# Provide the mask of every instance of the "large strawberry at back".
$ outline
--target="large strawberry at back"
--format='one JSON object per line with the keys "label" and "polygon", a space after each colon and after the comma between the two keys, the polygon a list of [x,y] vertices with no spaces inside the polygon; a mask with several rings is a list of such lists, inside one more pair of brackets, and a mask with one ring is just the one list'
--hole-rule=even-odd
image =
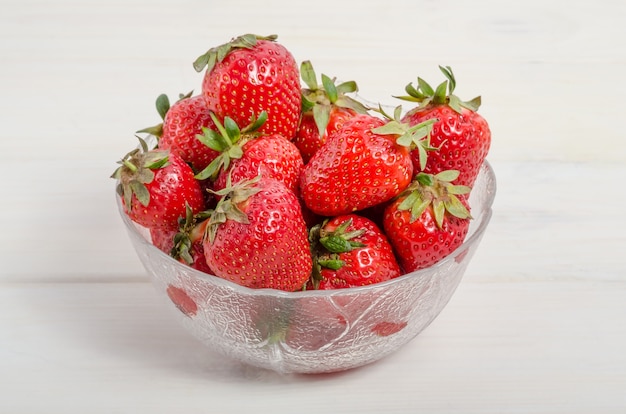
{"label": "large strawberry at back", "polygon": [[208,107],[222,119],[227,115],[240,125],[247,125],[252,117],[257,116],[263,111],[267,111],[268,119],[259,131],[268,134],[279,134],[289,139],[294,138],[297,129],[301,110],[301,92],[299,78],[299,69],[293,55],[282,45],[275,42],[276,36],[263,37],[254,35],[243,35],[223,45],[211,49],[193,63],[197,72],[207,68],[203,79],[202,90]]}

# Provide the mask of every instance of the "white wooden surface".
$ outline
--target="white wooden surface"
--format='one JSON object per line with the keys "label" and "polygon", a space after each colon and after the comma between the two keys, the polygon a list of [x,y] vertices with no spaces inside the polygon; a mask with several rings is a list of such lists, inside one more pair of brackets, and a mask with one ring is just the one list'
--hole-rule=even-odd
{"label": "white wooden surface", "polygon": [[[1,413],[238,413],[242,412],[307,413],[622,413],[626,412],[626,221],[624,213],[626,137],[623,131],[626,60],[626,3],[619,1],[462,1],[400,0],[393,2],[319,0],[309,5],[286,0],[250,1],[0,1],[0,403]],[[483,95],[482,114],[490,121],[494,142],[489,157],[497,173],[499,188],[493,221],[459,289],[440,317],[422,334],[396,354],[370,366],[340,374],[316,376],[284,376],[239,365],[210,353],[185,333],[161,305],[130,246],[114,207],[112,173],[116,162],[134,143],[133,131],[157,121],[153,99],[162,92],[172,95],[199,88],[201,76],[193,71],[191,62],[209,47],[246,32],[277,35],[299,61],[310,58],[319,72],[359,82],[362,96],[386,103],[419,75],[434,82],[440,79],[437,64],[451,65],[457,75],[459,96]]]}

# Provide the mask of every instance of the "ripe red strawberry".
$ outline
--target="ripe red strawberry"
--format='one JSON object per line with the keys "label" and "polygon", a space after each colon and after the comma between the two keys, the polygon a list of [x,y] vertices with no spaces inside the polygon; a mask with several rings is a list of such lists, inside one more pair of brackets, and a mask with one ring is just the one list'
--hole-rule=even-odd
{"label": "ripe red strawberry", "polygon": [[[477,97],[467,102],[462,101],[453,93],[456,86],[456,82],[451,67],[439,67],[447,79],[435,89],[419,77],[417,89],[410,84],[405,88],[408,95],[398,98],[421,103],[418,107],[411,110],[401,119],[412,126],[430,119],[436,119],[431,132],[431,144],[439,150],[430,154],[424,169],[416,169],[416,173],[422,170],[427,173],[436,174],[442,171],[453,169],[461,172],[456,184],[472,186],[478,174],[480,168],[489,151],[491,139],[491,133],[487,122],[477,111],[481,103],[481,98]],[[415,162],[418,158],[418,154],[414,151],[412,155]]]}
{"label": "ripe red strawberry", "polygon": [[150,229],[150,233],[153,244],[162,251],[171,256],[180,262],[188,265],[195,269],[210,274],[214,274],[206,262],[203,243],[206,230],[208,214],[204,211],[194,215],[189,207],[186,212],[186,217],[179,219],[179,228],[172,229],[166,228],[154,228]]}
{"label": "ripe red strawberry", "polygon": [[145,141],[140,139],[141,147],[132,151],[124,156],[118,163],[122,165],[111,176],[118,181],[117,191],[122,200],[126,212],[133,221],[145,227],[177,228],[179,217],[185,217],[187,204],[194,214],[204,209],[204,198],[199,182],[195,179],[192,169],[180,157],[168,151],[149,149]]}
{"label": "ripe red strawberry", "polygon": [[315,226],[310,232],[310,238],[315,256],[312,277],[307,285],[307,289],[319,289],[323,290],[363,286],[388,280],[400,275],[401,271],[388,240],[382,232],[370,219],[354,214],[349,214],[326,220],[323,224]]}
{"label": "ripe red strawberry", "polygon": [[409,153],[411,147],[428,134],[428,125],[419,125],[409,130],[405,130],[395,121],[387,122],[379,118],[366,114],[357,114],[345,123],[337,133],[329,137],[325,145],[320,148],[305,166],[300,177],[300,193],[307,207],[316,214],[327,216],[335,216],[355,212],[389,200],[405,189],[409,184],[413,175],[413,166]]}
{"label": "ripe red strawberry", "polygon": [[160,124],[137,131],[149,133],[158,137],[158,145],[160,149],[168,150],[178,155],[185,161],[190,164],[195,171],[203,170],[217,156],[218,152],[206,146],[195,137],[199,134],[203,134],[203,128],[213,129],[214,125],[204,97],[200,95],[192,97],[190,93],[183,96],[171,106],[167,95],[161,94],[156,101],[157,110],[164,121]]}
{"label": "ripe red strawberry", "polygon": [[301,113],[301,95],[299,79],[299,70],[293,55],[282,45],[275,42],[277,36],[273,35],[265,37],[246,34],[220,46],[212,48],[194,62],[194,68],[199,72],[206,68],[202,89],[208,107],[215,112],[220,120],[229,115],[239,125],[246,125],[252,116],[256,116],[265,110],[268,114],[268,119],[260,131],[269,134],[279,134],[291,140],[295,135]]}
{"label": "ripe red strawberry", "polygon": [[207,263],[217,276],[251,288],[270,288],[288,291],[293,291],[303,288],[311,272],[312,262],[307,230],[296,195],[280,181],[258,176],[251,180],[244,181],[221,191],[223,197],[216,207],[209,220],[204,248]]}
{"label": "ripe red strawberry", "polygon": [[359,89],[354,81],[344,82],[335,86],[335,81],[322,73],[322,85],[318,84],[317,77],[310,61],[304,61],[300,68],[302,79],[309,88],[302,88],[302,102],[303,110],[299,126],[293,141],[301,152],[304,162],[307,163],[313,155],[326,141],[328,136],[333,134],[340,129],[344,122],[352,117],[357,113],[366,113],[367,109],[363,104],[345,94],[355,92]]}
{"label": "ripe red strawberry", "polygon": [[278,134],[265,135],[254,132],[266,121],[266,113],[262,112],[260,117],[242,131],[230,117],[225,117],[223,126],[216,117],[212,115],[218,132],[211,130],[205,130],[205,136],[197,136],[204,144],[218,151],[220,155],[204,170],[195,176],[199,179],[213,179],[213,191],[218,191],[226,187],[227,176],[234,183],[244,180],[252,179],[261,173],[267,177],[281,181],[292,191],[296,192],[300,173],[304,165],[302,158],[295,144]]}
{"label": "ripe red strawberry", "polygon": [[451,184],[458,176],[458,171],[450,170],[434,175],[419,173],[409,188],[387,207],[384,216],[384,229],[403,269],[407,273],[433,265],[448,255],[463,243],[469,227],[470,212],[465,195],[470,192],[469,187]]}
{"label": "ripe red strawberry", "polygon": [[304,166],[303,160],[296,146],[290,141],[285,140],[282,136],[274,134],[257,137],[249,141],[242,147],[243,153],[241,158],[233,161],[228,171],[222,170],[214,184],[214,189],[219,190],[226,186],[227,177],[229,174],[233,183],[252,178],[260,173],[267,177],[282,181],[291,191],[296,192],[300,174]]}

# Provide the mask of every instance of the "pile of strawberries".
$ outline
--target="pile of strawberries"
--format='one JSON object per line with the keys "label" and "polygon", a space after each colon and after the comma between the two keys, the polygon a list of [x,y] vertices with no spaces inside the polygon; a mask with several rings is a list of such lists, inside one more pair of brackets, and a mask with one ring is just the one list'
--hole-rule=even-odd
{"label": "pile of strawberries", "polygon": [[[467,197],[489,149],[491,136],[487,121],[477,113],[481,98],[465,102],[454,95],[455,79],[450,67],[440,67],[445,79],[435,89],[421,78],[406,87],[406,96],[395,97],[414,104],[406,113],[399,105],[391,114],[379,107],[368,106],[353,97],[358,85],[352,81],[339,83],[324,74],[319,81],[309,60],[298,65],[290,52],[271,35],[266,37],[247,34],[207,51],[194,62],[195,71],[205,72],[200,93],[183,95],[172,105],[166,95],[157,97],[157,108],[163,123],[138,131],[140,146],[123,157],[113,176],[126,213],[135,222],[149,229],[155,246],[180,261],[199,270],[251,288],[272,288],[286,291],[347,288],[380,282],[429,266],[447,256],[465,240],[471,218]],[[156,147],[150,148],[140,134],[157,136]]]}

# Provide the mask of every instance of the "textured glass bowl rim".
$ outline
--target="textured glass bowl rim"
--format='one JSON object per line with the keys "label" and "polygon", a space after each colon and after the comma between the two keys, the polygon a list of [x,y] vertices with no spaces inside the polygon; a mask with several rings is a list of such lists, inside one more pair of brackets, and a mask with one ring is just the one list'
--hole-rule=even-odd
{"label": "textured glass bowl rim", "polygon": [[365,293],[369,291],[383,290],[387,287],[402,283],[407,279],[419,277],[430,273],[454,260],[468,248],[479,241],[489,224],[492,214],[492,207],[497,190],[497,185],[494,171],[490,163],[486,159],[481,167],[492,181],[492,190],[484,202],[480,223],[456,250],[446,257],[432,266],[402,275],[390,280],[365,286],[330,290],[309,290],[290,292],[267,288],[249,288],[219,277],[195,269],[176,260],[159,249],[144,237],[139,231],[136,224],[125,213],[119,196],[114,192],[119,212],[126,227],[132,234],[134,239],[138,241],[147,249],[154,250],[156,254],[162,255],[165,260],[171,261],[172,265],[186,274],[233,290],[242,295],[253,296],[270,296],[278,298],[295,299],[309,296],[320,297],[343,296]]}

